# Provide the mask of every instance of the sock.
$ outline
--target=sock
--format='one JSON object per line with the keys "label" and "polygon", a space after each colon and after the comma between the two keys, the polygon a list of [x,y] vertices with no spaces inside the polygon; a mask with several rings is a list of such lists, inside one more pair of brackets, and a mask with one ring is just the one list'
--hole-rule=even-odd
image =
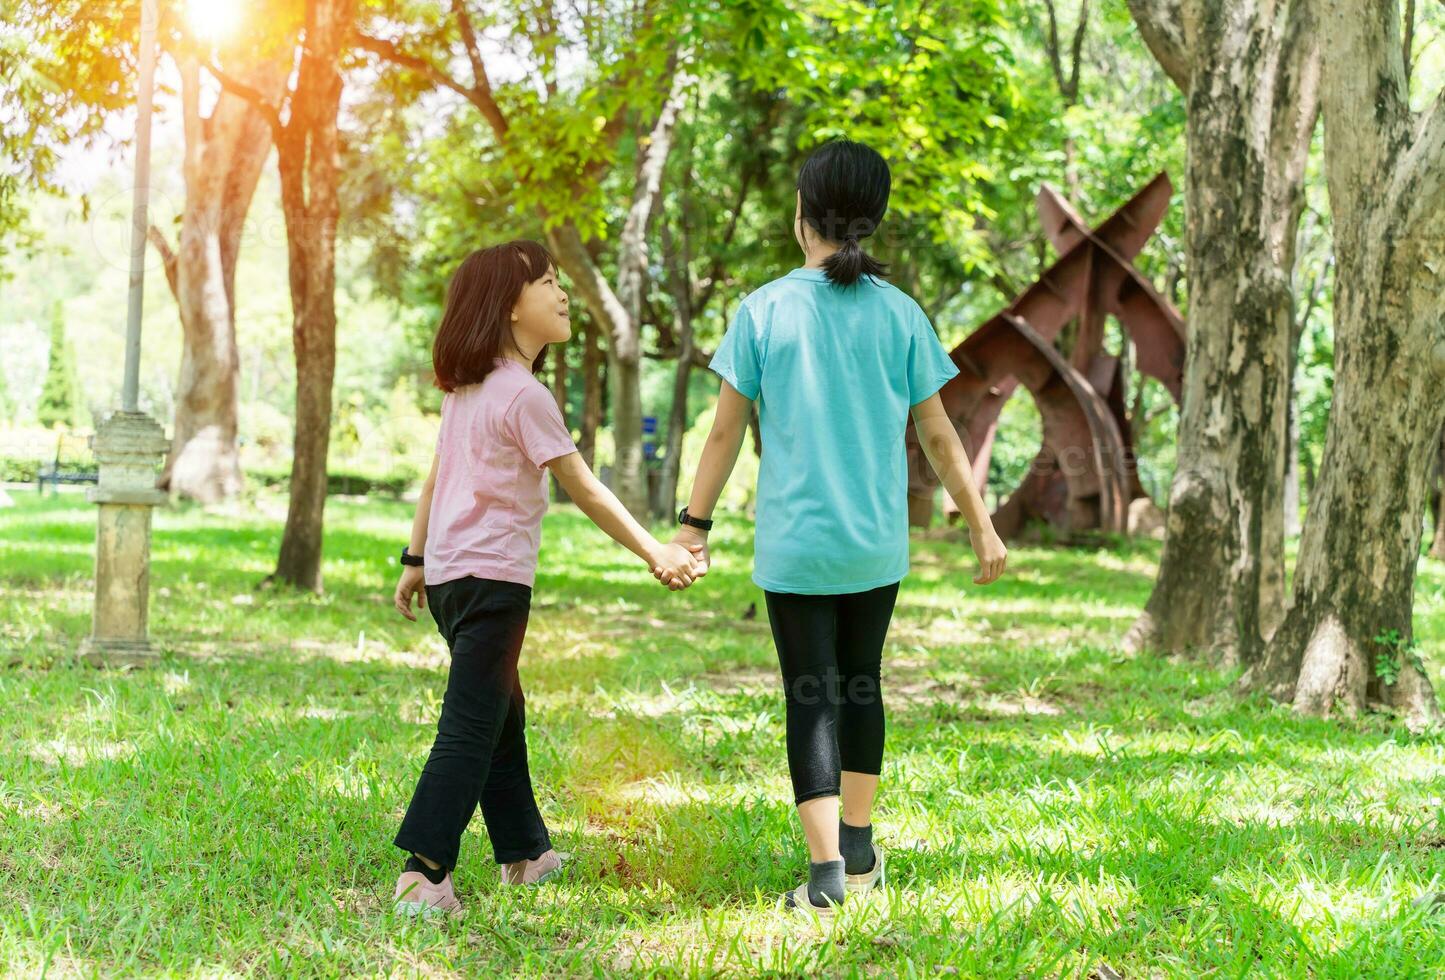
{"label": "sock", "polygon": [[807,889],[809,900],[816,906],[822,907],[829,901],[841,903],[845,895],[844,860],[840,860],[818,863],[809,863],[810,875]]}
{"label": "sock", "polygon": [[861,827],[851,826],[840,819],[839,828],[839,848],[845,863],[845,872],[850,875],[866,873],[872,869],[874,862],[872,843],[872,829],[871,824]]}
{"label": "sock", "polygon": [[413,854],[406,861],[404,871],[414,871],[422,873],[431,884],[438,885],[444,881],[448,872],[445,868],[432,869]]}

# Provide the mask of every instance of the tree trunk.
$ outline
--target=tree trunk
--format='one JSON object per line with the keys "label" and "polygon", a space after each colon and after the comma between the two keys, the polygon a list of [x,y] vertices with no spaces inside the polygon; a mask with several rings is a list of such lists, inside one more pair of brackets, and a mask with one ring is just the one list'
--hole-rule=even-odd
{"label": "tree trunk", "polygon": [[1287,409],[1288,418],[1284,484],[1283,490],[1284,522],[1283,532],[1287,539],[1298,537],[1301,530],[1300,512],[1301,500],[1300,485],[1299,442],[1300,434],[1297,408],[1294,403],[1294,389],[1292,385]]}
{"label": "tree trunk", "polygon": [[668,422],[665,455],[662,467],[660,497],[665,511],[669,514],[675,514],[678,509],[678,489],[683,441],[688,421],[688,392],[695,348],[693,341],[692,330],[690,323],[685,327],[679,324],[679,354],[675,369],[673,388],[673,401]]}
{"label": "tree trunk", "polygon": [[312,0],[307,7],[304,51],[291,100],[291,116],[276,140],[288,244],[289,280],[293,311],[293,344],[297,375],[294,443],[287,518],[273,579],[319,593],[323,587],[321,563],[336,344],[335,281],[335,240],[339,210],[338,114],[342,85],[338,64],[342,44],[349,37],[353,18],[351,0]]}
{"label": "tree trunk", "polygon": [[566,344],[556,344],[551,347],[551,351],[553,374],[553,395],[559,410],[565,422],[568,408],[568,384],[569,376],[566,353],[566,349],[570,341]]}
{"label": "tree trunk", "polygon": [[1412,603],[1425,507],[1445,420],[1445,403],[1438,395],[1445,378],[1445,239],[1445,95],[1421,124],[1411,112],[1401,52],[1398,4],[1336,0],[1325,5],[1331,27],[1324,35],[1325,162],[1335,240],[1335,366],[1333,400],[1318,482],[1306,520],[1290,611],[1261,665],[1242,679],[1312,715],[1356,714],[1376,700],[1399,711],[1412,729],[1445,721],[1413,640]]}
{"label": "tree trunk", "polygon": [[664,224],[661,230],[667,283],[673,299],[677,358],[674,375],[672,403],[666,435],[666,445],[661,474],[660,498],[668,514],[676,514],[683,438],[687,427],[688,390],[696,352],[693,322],[693,291],[685,256],[677,255],[669,228]]}
{"label": "tree trunk", "polygon": [[1434,535],[1430,555],[1434,558],[1445,561],[1445,433],[1442,433],[1434,494]]}
{"label": "tree trunk", "polygon": [[[552,345],[550,352],[553,362],[553,394],[565,424],[568,416],[568,393],[569,373],[567,361],[567,348],[571,343],[570,339],[566,344]],[[549,475],[549,481],[553,500],[565,501],[569,500],[561,484],[556,481],[555,475]]]}
{"label": "tree trunk", "polygon": [[635,517],[644,521],[648,510],[642,467],[640,372],[641,349],[638,323],[631,318],[584,245],[577,229],[568,223],[548,232],[549,243],[558,263],[569,275],[588,308],[589,316],[598,330],[609,337],[606,358],[614,450],[611,489]]}
{"label": "tree trunk", "polygon": [[1187,265],[1190,275],[1188,352],[1176,471],[1171,488],[1166,540],[1154,591],[1125,645],[1171,653],[1198,652],[1224,664],[1256,661],[1283,602],[1283,486],[1293,309],[1292,279],[1305,166],[1318,111],[1319,52],[1306,0],[1294,0],[1282,14],[1267,0],[1215,3],[1204,0],[1130,0],[1129,7],[1160,63],[1187,95]]}
{"label": "tree trunk", "polygon": [[[1379,277],[1380,261],[1408,263],[1399,251],[1362,242],[1359,256],[1340,250],[1335,309],[1336,364],[1332,410],[1318,484],[1308,514],[1295,577],[1294,602],[1257,675],[1244,680],[1308,714],[1353,716],[1377,701],[1398,708],[1413,727],[1440,723],[1442,717],[1429,680],[1411,649],[1414,579],[1423,531],[1421,520],[1434,468],[1442,410],[1437,388],[1411,383],[1400,363],[1428,364],[1430,351],[1409,342],[1410,325],[1427,310],[1389,300],[1386,290],[1408,293],[1412,288],[1398,271]],[[1387,686],[1381,679],[1397,672],[1399,680]]]}
{"label": "tree trunk", "polygon": [[[193,55],[182,55],[180,62],[185,149],[184,174],[186,193],[178,248],[172,252],[161,230],[152,227],[150,237],[162,255],[168,283],[177,302],[182,328],[182,355],[173,428],[173,441],[158,485],[206,504],[235,495],[244,486],[237,446],[239,360],[235,332],[234,280],[241,232],[272,139],[264,113],[240,97],[222,92],[210,117],[200,117],[200,66]],[[284,79],[284,66],[267,64],[250,72],[246,82],[273,98]]]}
{"label": "tree trunk", "polygon": [[599,330],[589,314],[583,321],[583,359],[582,364],[583,386],[583,411],[580,429],[579,452],[590,470],[595,468],[595,453],[596,433],[603,420],[603,389],[605,382],[603,375],[604,358],[599,343]]}

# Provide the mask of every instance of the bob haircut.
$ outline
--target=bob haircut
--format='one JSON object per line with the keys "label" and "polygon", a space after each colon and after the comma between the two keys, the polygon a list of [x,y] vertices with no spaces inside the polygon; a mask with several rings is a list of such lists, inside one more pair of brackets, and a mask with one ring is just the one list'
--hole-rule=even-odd
{"label": "bob haircut", "polygon": [[802,219],[822,237],[839,245],[839,249],[823,261],[823,270],[831,283],[850,287],[863,276],[886,277],[886,266],[868,254],[858,242],[875,232],[886,211],[891,188],[891,173],[883,157],[866,144],[842,139],[825,144],[809,156],[800,170],[797,181]]}
{"label": "bob haircut", "polygon": [[[494,368],[494,359],[501,356],[511,337],[510,315],[526,285],[542,278],[557,265],[545,247],[533,241],[520,239],[472,252],[463,260],[450,280],[443,312],[433,346],[433,366],[436,387],[448,393],[460,387],[481,382]],[[534,373],[541,367],[545,357],[545,349],[531,366]]]}

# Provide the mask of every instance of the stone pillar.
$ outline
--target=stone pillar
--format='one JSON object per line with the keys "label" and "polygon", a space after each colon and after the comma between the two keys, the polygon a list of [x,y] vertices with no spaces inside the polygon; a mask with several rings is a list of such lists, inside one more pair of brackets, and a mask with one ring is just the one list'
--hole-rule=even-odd
{"label": "stone pillar", "polygon": [[95,571],[95,592],[92,634],[83,641],[81,655],[98,666],[144,665],[157,657],[148,638],[149,571],[152,507],[166,503],[169,495],[156,487],[157,467],[171,444],[160,425],[143,412],[116,411],[101,424],[90,442],[99,467],[98,485],[87,492],[88,500],[99,505]]}

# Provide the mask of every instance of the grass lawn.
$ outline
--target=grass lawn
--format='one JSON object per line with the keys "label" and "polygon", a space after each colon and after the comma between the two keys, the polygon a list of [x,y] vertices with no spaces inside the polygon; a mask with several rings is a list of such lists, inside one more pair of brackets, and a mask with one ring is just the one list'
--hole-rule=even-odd
{"label": "grass lawn", "polygon": [[[389,605],[411,509],[396,503],[329,502],[324,597],[253,594],[250,587],[272,568],[285,503],[263,496],[260,511],[220,515],[186,507],[157,512],[150,629],[166,654],[155,670],[106,672],[77,664],[73,653],[89,627],[95,512],[77,493],[44,500],[23,492],[0,520],[0,970],[16,974],[601,974],[614,972],[1037,976],[1439,976],[1445,959],[1445,913],[1412,902],[1445,886],[1445,739],[1413,736],[1379,716],[1343,724],[1303,720],[1261,701],[1237,702],[1222,673],[1120,654],[1116,644],[1149,591],[1157,545],[1093,551],[1018,548],[1000,585],[974,588],[966,545],[955,531],[917,536],[884,661],[890,740],[875,824],[889,855],[890,889],[823,928],[778,916],[774,899],[807,872],[786,774],[779,680],[761,595],[749,581],[751,527],[720,520],[714,572],[694,590],[671,595],[569,506],[550,513],[522,668],[539,798],[559,848],[575,855],[567,878],[539,889],[499,891],[479,817],[466,835],[457,879],[468,914],[455,923],[409,922],[386,911],[400,858],[390,842],[435,729],[447,652],[429,616],[408,624]],[[1416,631],[1444,689],[1445,566],[1422,562]]]}

